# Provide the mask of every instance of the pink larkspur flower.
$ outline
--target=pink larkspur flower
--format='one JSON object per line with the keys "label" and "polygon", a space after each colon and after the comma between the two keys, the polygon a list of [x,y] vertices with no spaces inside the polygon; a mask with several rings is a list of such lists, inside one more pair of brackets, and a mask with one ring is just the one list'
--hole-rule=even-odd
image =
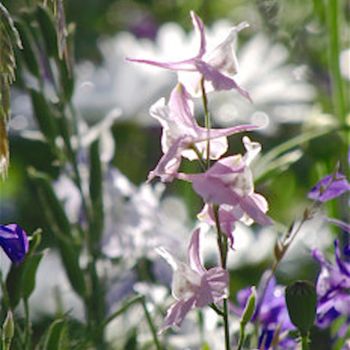
{"label": "pink larkspur flower", "polygon": [[243,96],[250,100],[248,92],[241,88],[232,77],[237,73],[238,66],[236,56],[233,48],[237,35],[237,33],[248,26],[247,22],[243,22],[232,28],[226,38],[221,42],[211,51],[207,51],[207,45],[203,22],[193,11],[190,12],[194,28],[199,36],[199,48],[197,54],[189,59],[173,62],[160,62],[152,60],[129,58],[127,60],[134,62],[147,64],[179,72],[178,78],[194,96],[198,96],[200,92],[200,82],[203,77],[205,82],[206,91],[217,90],[228,90],[235,89]]}
{"label": "pink larkspur flower", "polygon": [[[253,221],[263,225],[271,224],[271,219],[265,215],[268,207],[266,200],[262,195],[254,192],[253,176],[249,166],[251,160],[260,151],[260,145],[256,143],[252,143],[248,137],[244,137],[243,141],[247,151],[245,155],[236,155],[220,159],[207,172],[200,174],[189,174],[179,173],[178,178],[183,180],[192,182],[193,188],[203,199],[206,204],[210,205],[214,204],[222,206],[221,212],[219,208],[219,217],[223,230],[228,236],[231,244],[233,243],[232,231],[234,222],[238,220],[245,220],[249,223]],[[203,216],[213,221],[213,216],[207,206],[202,213]],[[223,217],[221,222],[220,217]]]}
{"label": "pink larkspur flower", "polygon": [[151,180],[158,175],[162,181],[167,182],[172,181],[176,175],[181,161],[182,156],[192,160],[197,159],[197,155],[191,147],[195,146],[204,159],[207,155],[207,140],[210,139],[210,150],[209,155],[210,159],[219,159],[227,150],[228,146],[226,136],[241,132],[253,130],[259,127],[247,124],[223,129],[207,129],[199,126],[194,116],[194,105],[189,94],[183,85],[179,82],[173,90],[170,96],[169,102],[166,106],[164,97],[158,101],[151,107],[150,112],[151,116],[157,119],[163,127],[162,140],[162,150],[164,154],[154,170],[150,172],[148,180]]}
{"label": "pink larkspur flower", "polygon": [[193,232],[188,249],[188,264],[179,261],[171,255],[168,251],[163,248],[158,248],[157,251],[170,265],[174,271],[172,285],[172,293],[176,301],[169,309],[160,332],[172,326],[180,326],[186,315],[192,308],[201,308],[212,303],[218,303],[227,296],[228,278],[228,272],[220,267],[213,267],[208,270],[204,268],[199,252],[200,248],[200,229],[198,228]]}

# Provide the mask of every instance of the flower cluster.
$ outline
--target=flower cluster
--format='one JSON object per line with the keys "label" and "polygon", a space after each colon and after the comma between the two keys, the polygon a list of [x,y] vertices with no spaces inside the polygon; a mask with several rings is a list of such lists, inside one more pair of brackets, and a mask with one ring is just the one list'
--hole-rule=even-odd
{"label": "flower cluster", "polygon": [[[259,126],[249,124],[239,125],[221,129],[211,128],[207,106],[207,92],[236,89],[244,98],[250,99],[249,94],[235,82],[234,76],[237,72],[237,58],[232,48],[238,32],[248,25],[244,22],[231,29],[226,38],[209,52],[206,46],[206,37],[202,21],[195,13],[191,12],[192,23],[199,36],[199,50],[190,58],[175,62],[161,62],[143,59],[128,58],[129,61],[151,65],[178,72],[178,81],[170,95],[168,102],[163,98],[156,102],[150,109],[151,116],[159,121],[162,127],[162,136],[161,143],[163,155],[154,169],[149,173],[148,181],[158,177],[164,182],[170,182],[176,179],[191,182],[194,190],[204,201],[204,206],[197,218],[216,228],[218,237],[218,247],[221,265],[206,269],[201,261],[199,245],[201,229],[197,227],[192,234],[188,250],[188,263],[183,263],[162,247],[156,250],[173,268],[172,293],[176,301],[168,311],[162,329],[163,330],[172,326],[180,326],[186,314],[193,308],[201,308],[210,304],[227,321],[228,273],[226,265],[228,243],[232,248],[234,241],[233,234],[235,223],[239,221],[249,224],[256,222],[262,225],[271,225],[271,219],[266,215],[268,204],[264,197],[254,191],[253,177],[250,167],[251,162],[261,149],[260,144],[253,142],[247,137],[242,138],[247,153],[223,157],[228,148],[227,136],[254,130]],[[182,158],[199,161],[202,168],[202,173],[187,174],[179,171]],[[195,118],[194,101],[198,97],[202,97],[206,119],[205,127],[200,126]],[[210,167],[210,160],[217,161]],[[226,337],[229,334],[226,328]]]}

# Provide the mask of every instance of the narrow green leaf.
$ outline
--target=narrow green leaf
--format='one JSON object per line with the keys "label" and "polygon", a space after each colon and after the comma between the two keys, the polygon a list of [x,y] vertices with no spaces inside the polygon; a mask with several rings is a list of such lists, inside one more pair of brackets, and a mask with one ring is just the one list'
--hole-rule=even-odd
{"label": "narrow green leaf", "polygon": [[23,49],[21,52],[23,58],[28,69],[32,74],[38,78],[39,78],[40,72],[37,55],[36,56],[35,49],[35,44],[31,33],[23,22],[17,20],[16,25],[17,27],[22,39]]}
{"label": "narrow green leaf", "polygon": [[44,255],[44,252],[41,252],[34,255],[29,259],[27,264],[25,265],[24,270],[22,281],[22,291],[21,296],[25,299],[29,299],[30,296],[35,288],[36,274],[38,267]]}
{"label": "narrow green leaf", "polygon": [[57,239],[58,246],[63,264],[69,280],[74,290],[81,296],[85,296],[85,282],[82,271],[79,264],[80,247],[77,246],[73,237],[70,223],[63,208],[61,203],[58,199],[52,187],[49,177],[30,168],[29,173],[30,177],[36,185],[44,212],[46,219]]}
{"label": "narrow green leaf", "polygon": [[99,140],[95,140],[91,145],[90,150],[90,182],[89,186],[91,203],[92,208],[91,213],[90,231],[91,237],[94,242],[99,242],[102,233],[104,218],[103,205],[102,170],[102,166],[100,158],[99,147]]}
{"label": "narrow green leaf", "polygon": [[34,113],[40,129],[47,141],[56,155],[58,151],[56,144],[56,140],[59,135],[58,126],[57,127],[56,117],[52,107],[49,104],[41,93],[31,88],[31,97]]}
{"label": "narrow green leaf", "polygon": [[70,101],[72,97],[74,90],[74,79],[72,69],[70,66],[69,57],[67,57],[67,58],[60,61],[59,64],[60,79],[61,89],[63,93],[63,95],[66,100],[66,101]]}
{"label": "narrow green leaf", "polygon": [[49,56],[59,59],[57,36],[54,19],[47,9],[40,5],[37,8],[36,15],[42,34],[44,38],[46,49]]}
{"label": "narrow green leaf", "polygon": [[42,350],[61,350],[65,348],[65,344],[66,326],[66,321],[62,319],[58,319],[54,321],[53,321],[50,326],[47,333],[44,345]]}

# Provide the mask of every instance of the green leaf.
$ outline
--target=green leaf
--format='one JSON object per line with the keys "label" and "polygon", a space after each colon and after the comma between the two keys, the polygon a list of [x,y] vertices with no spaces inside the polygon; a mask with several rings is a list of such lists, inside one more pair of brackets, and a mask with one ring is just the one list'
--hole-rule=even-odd
{"label": "green leaf", "polygon": [[32,33],[30,31],[26,26],[24,22],[20,21],[16,21],[16,25],[21,36],[23,45],[23,49],[21,52],[25,63],[28,69],[32,74],[38,78],[40,77],[40,72],[37,55],[36,56],[35,49],[35,43],[33,39]]}
{"label": "green leaf", "polygon": [[22,292],[21,294],[24,299],[29,299],[29,298],[33,291],[35,287],[36,273],[39,265],[44,255],[44,252],[39,252],[41,253],[34,254],[29,260],[24,269],[22,281]]}
{"label": "green leaf", "polygon": [[47,52],[49,56],[59,59],[57,36],[54,18],[51,14],[47,9],[40,5],[36,9],[36,17],[38,21],[44,39]]}
{"label": "green leaf", "polygon": [[54,321],[53,321],[50,326],[48,330],[43,348],[43,350],[62,350],[67,348],[66,344],[66,332],[67,330],[66,325],[66,321],[62,319],[58,319]]}
{"label": "green leaf", "polygon": [[56,117],[52,107],[49,104],[41,93],[33,89],[30,90],[31,96],[34,113],[40,129],[50,146],[55,154],[59,154],[59,151],[56,144],[56,140],[59,135],[59,131],[58,126],[56,121]]}
{"label": "green leaf", "polygon": [[272,172],[277,172],[281,166],[284,170],[293,163],[300,159],[302,154],[300,149],[291,150],[311,140],[322,136],[335,131],[339,128],[336,126],[331,126],[326,128],[322,128],[305,132],[278,145],[269,151],[260,158],[255,161],[253,165],[253,170],[254,176],[257,182],[258,182],[265,178]]}
{"label": "green leaf", "polygon": [[72,69],[72,63],[69,62],[70,57],[67,57],[67,58],[60,61],[59,64],[60,79],[61,89],[64,97],[66,101],[70,101],[72,97],[74,90],[74,79]]}
{"label": "green leaf", "polygon": [[99,149],[99,140],[95,140],[91,145],[90,150],[90,182],[89,186],[91,203],[91,214],[90,231],[91,237],[95,243],[99,243],[102,232],[104,219],[103,205],[102,170]]}
{"label": "green leaf", "polygon": [[69,280],[74,290],[81,296],[85,296],[85,283],[82,271],[79,264],[80,247],[76,244],[74,240],[70,223],[63,208],[54,191],[51,184],[50,179],[47,175],[38,172],[31,168],[29,171],[29,176],[34,182],[36,186],[46,219],[57,239],[58,246],[64,267]]}

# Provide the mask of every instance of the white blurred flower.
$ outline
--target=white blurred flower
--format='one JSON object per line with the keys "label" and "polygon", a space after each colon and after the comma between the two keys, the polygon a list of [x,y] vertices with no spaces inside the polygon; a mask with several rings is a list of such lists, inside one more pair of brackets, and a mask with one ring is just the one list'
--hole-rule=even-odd
{"label": "white blurred flower", "polygon": [[128,179],[124,176],[116,169],[111,169],[108,175],[108,179],[105,183],[106,200],[105,203],[106,218],[105,229],[105,239],[103,245],[103,249],[105,254],[111,257],[123,257],[131,263],[142,257],[154,258],[158,258],[153,249],[160,245],[171,248],[175,246],[185,254],[186,248],[187,236],[189,235],[188,220],[184,203],[175,198],[167,198],[161,201],[161,196],[164,190],[164,186],[160,183],[153,187],[147,183],[137,187],[130,183]]}
{"label": "white blurred flower", "polygon": [[350,80],[350,48],[343,50],[340,54],[340,59],[339,57],[340,65],[340,69],[341,73],[344,78],[345,79]]}

